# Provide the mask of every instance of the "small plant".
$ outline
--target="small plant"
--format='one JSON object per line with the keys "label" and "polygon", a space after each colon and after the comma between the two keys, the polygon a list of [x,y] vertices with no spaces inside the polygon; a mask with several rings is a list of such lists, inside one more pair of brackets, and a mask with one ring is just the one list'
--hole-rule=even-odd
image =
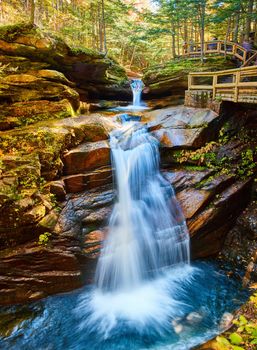
{"label": "small plant", "polygon": [[49,242],[49,239],[52,235],[53,234],[49,232],[45,232],[45,233],[40,235],[39,237],[38,244],[42,246],[47,246]]}
{"label": "small plant", "polygon": [[[234,325],[233,331],[232,333],[226,332],[223,336],[219,336],[216,338],[217,346],[216,348],[220,350],[252,350],[256,349],[257,341],[257,325],[256,321],[257,313],[257,293],[250,297],[250,301],[248,304],[248,310],[245,310],[245,314],[240,315],[238,319],[233,321]],[[249,312],[252,314],[249,316]]]}
{"label": "small plant", "polygon": [[244,179],[253,175],[254,173],[254,169],[256,168],[256,164],[254,161],[254,154],[252,149],[248,149],[244,151],[243,151],[241,155],[241,161],[239,164],[237,168],[237,172],[238,176]]}

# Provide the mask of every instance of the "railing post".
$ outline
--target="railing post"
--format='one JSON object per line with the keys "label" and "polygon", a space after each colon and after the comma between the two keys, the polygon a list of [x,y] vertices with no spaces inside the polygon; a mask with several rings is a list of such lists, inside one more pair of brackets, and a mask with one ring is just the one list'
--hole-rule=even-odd
{"label": "railing post", "polygon": [[238,97],[239,87],[238,85],[240,81],[240,73],[242,72],[238,71],[235,74],[235,81],[234,96],[234,102],[238,102]]}
{"label": "railing post", "polygon": [[215,73],[213,76],[213,94],[212,99],[214,100],[216,96],[216,87],[218,79],[218,77]]}
{"label": "railing post", "polygon": [[244,51],[243,56],[243,62],[244,64],[247,58],[247,51]]}
{"label": "railing post", "polygon": [[192,77],[189,73],[188,78],[188,90],[192,89],[191,88],[192,82]]}
{"label": "railing post", "polygon": [[221,50],[221,41],[219,41],[217,45],[217,50],[219,54]]}

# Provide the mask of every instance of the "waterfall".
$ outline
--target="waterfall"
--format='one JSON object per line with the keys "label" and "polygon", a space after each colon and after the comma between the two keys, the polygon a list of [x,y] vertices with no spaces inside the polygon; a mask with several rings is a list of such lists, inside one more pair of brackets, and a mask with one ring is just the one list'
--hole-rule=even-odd
{"label": "waterfall", "polygon": [[133,94],[133,106],[136,107],[140,107],[141,105],[141,96],[144,85],[141,79],[135,79],[131,81],[131,87]]}
{"label": "waterfall", "polygon": [[161,174],[159,170],[159,146],[157,141],[152,135],[148,133],[146,127],[138,124],[127,123],[121,131],[112,133],[110,139],[113,166],[117,187],[117,201],[111,214],[108,237],[104,243],[98,263],[95,277],[97,287],[103,291],[130,290],[139,286],[145,281],[159,277],[164,268],[181,263],[189,263],[189,237],[185,221],[176,199],[173,188]]}

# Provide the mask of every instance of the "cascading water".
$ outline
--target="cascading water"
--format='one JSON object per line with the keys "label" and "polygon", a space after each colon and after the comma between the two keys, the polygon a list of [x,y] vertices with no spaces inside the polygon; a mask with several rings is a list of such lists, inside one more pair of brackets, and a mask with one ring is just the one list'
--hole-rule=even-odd
{"label": "cascading water", "polygon": [[141,79],[135,79],[131,81],[131,87],[133,94],[133,105],[134,107],[138,107],[142,106],[141,100],[141,96],[144,85]]}
{"label": "cascading water", "polygon": [[[90,296],[83,296],[79,308],[87,309],[88,313],[85,322],[80,323],[82,330],[85,326],[89,332],[97,332],[105,338],[109,337],[122,327],[128,328],[141,334],[150,331],[159,334],[170,329],[171,319],[183,314],[188,307],[180,301],[184,283],[189,283],[192,277],[193,268],[189,265],[189,237],[185,221],[176,199],[171,185],[164,179],[159,170],[159,152],[157,140],[147,132],[146,127],[139,124],[129,122],[124,125],[122,129],[111,134],[110,140],[113,166],[117,185],[117,201],[111,214],[108,237],[104,243],[97,266],[95,278],[96,287]],[[170,268],[172,264],[172,274]]]}
{"label": "cascading water", "polygon": [[159,160],[158,143],[147,131],[145,127],[135,124],[128,123],[120,132],[111,134],[112,155],[117,185],[118,199],[111,216],[109,233],[103,247],[97,268],[95,285],[85,287],[72,293],[57,295],[26,306],[11,307],[7,313],[6,307],[0,311],[3,329],[9,320],[13,331],[10,337],[4,335],[10,333],[0,329],[0,349],[13,349],[100,350],[188,350],[223,331],[230,313],[246,300],[247,296],[239,286],[240,281],[230,279],[216,267],[206,263],[189,264],[189,239],[184,219],[179,208],[172,188],[159,171]]}
{"label": "cascading water", "polygon": [[123,134],[115,133],[111,135],[111,143],[113,167],[115,171],[118,193],[118,200],[111,215],[109,236],[105,242],[98,263],[96,274],[96,285],[103,290],[130,289],[140,285],[143,281],[160,275],[160,269],[179,263],[189,263],[189,237],[184,219],[175,197],[174,192],[170,184],[164,179],[159,170],[159,157],[158,142],[147,131],[145,127],[129,124],[129,129],[123,129]]}

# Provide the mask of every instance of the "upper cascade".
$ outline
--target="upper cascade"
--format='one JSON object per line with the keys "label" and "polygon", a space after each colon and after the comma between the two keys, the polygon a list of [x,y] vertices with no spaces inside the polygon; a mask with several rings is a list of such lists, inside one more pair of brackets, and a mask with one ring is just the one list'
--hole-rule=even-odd
{"label": "upper cascade", "polygon": [[130,84],[133,94],[133,105],[134,107],[138,107],[142,106],[141,97],[142,92],[144,87],[144,84],[141,79],[133,79]]}

